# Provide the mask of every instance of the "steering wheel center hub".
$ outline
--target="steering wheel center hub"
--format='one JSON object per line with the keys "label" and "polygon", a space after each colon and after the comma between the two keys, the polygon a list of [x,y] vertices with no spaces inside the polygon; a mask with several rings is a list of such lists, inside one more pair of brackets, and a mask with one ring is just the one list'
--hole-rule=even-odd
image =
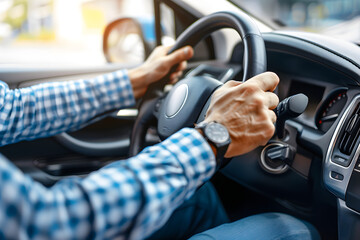
{"label": "steering wheel center hub", "polygon": [[187,84],[181,84],[175,89],[169,99],[168,104],[166,108],[165,116],[168,118],[172,118],[174,117],[180,112],[184,105],[188,97],[188,95],[189,89]]}

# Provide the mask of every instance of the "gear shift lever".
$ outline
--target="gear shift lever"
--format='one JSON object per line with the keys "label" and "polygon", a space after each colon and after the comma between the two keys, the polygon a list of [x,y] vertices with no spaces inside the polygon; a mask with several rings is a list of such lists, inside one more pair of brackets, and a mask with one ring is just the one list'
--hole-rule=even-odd
{"label": "gear shift lever", "polygon": [[[261,157],[261,166],[267,171],[274,174],[278,174],[282,173],[287,169],[286,165],[290,166],[294,170],[302,176],[306,178],[307,177],[292,167],[293,162],[295,158],[296,149],[290,145],[282,142],[276,142],[268,145],[263,151]],[[296,94],[285,99],[279,103],[277,107],[274,111],[277,115],[276,128],[276,134],[279,139],[283,139],[285,134],[285,121],[291,118],[297,117],[304,112],[307,106],[308,102],[308,97],[303,94]]]}
{"label": "gear shift lever", "polygon": [[285,134],[285,121],[291,118],[293,118],[297,117],[302,114],[305,110],[308,104],[308,97],[301,93],[289,97],[281,101],[278,105],[274,111],[275,112],[277,116],[276,127],[276,132],[279,139],[283,138]]}

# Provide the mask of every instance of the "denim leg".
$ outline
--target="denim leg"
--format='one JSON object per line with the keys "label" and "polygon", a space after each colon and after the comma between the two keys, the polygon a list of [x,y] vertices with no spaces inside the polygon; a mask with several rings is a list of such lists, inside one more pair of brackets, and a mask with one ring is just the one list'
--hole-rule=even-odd
{"label": "denim leg", "polygon": [[176,209],[166,224],[160,229],[148,238],[147,240],[160,240],[162,239],[167,240],[186,239],[193,235],[215,227],[224,223],[230,222],[215,189],[212,184],[208,182],[198,189],[193,196]]}
{"label": "denim leg", "polygon": [[192,240],[235,240],[239,239],[244,240],[300,240],[320,239],[319,233],[317,231],[311,224],[288,215],[280,213],[264,213],[245,218],[232,223],[225,224],[196,235],[190,238]]}

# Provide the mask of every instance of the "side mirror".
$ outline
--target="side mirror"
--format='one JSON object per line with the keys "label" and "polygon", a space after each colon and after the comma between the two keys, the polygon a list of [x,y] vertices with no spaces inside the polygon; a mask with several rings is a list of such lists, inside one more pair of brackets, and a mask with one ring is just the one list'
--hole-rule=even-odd
{"label": "side mirror", "polygon": [[103,37],[103,52],[108,63],[128,63],[139,64],[145,61],[151,52],[151,48],[149,43],[145,40],[143,29],[140,23],[136,19],[132,18],[120,18],[107,25],[104,32]]}

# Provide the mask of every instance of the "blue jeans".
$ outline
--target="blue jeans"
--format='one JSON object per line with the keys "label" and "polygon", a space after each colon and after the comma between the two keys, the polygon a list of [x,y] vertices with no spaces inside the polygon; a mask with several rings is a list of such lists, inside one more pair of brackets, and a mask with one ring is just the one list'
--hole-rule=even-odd
{"label": "blue jeans", "polygon": [[239,239],[244,240],[300,240],[320,239],[319,233],[317,231],[311,224],[288,215],[279,213],[265,213],[248,217],[235,222],[222,225],[198,234],[190,238],[190,240],[235,240]]}
{"label": "blue jeans", "polygon": [[176,209],[170,218],[164,226],[148,238],[146,240],[173,240],[186,239],[193,235],[215,227],[222,224],[229,222],[227,215],[219,198],[216,191],[211,182],[207,182],[202,187],[197,190],[193,196]]}

